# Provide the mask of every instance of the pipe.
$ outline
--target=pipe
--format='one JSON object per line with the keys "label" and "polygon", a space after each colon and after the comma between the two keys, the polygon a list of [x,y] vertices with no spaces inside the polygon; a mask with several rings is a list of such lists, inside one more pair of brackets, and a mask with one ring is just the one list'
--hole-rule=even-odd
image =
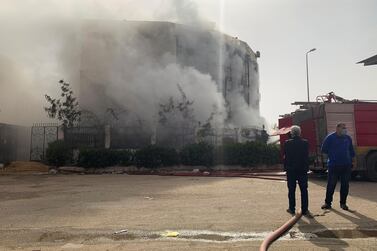
{"label": "pipe", "polygon": [[279,238],[283,235],[290,229],[292,228],[294,224],[296,224],[298,220],[302,217],[302,212],[300,211],[288,221],[279,228],[272,233],[268,236],[266,238],[262,243],[259,250],[262,251],[267,251],[270,245]]}
{"label": "pipe", "polygon": [[156,175],[163,176],[180,176],[193,177],[191,176],[198,177],[229,177],[248,178],[252,178],[268,180],[281,181],[286,181],[285,176],[269,175],[264,175],[250,174],[244,173],[246,174],[234,173],[213,173],[206,175],[202,173],[182,173],[176,172],[178,173],[160,173]]}

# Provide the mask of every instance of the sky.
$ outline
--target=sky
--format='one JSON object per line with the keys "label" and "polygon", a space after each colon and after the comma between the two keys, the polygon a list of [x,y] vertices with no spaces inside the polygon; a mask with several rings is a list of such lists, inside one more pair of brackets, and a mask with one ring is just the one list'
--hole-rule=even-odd
{"label": "sky", "polygon": [[[334,0],[330,1],[318,0],[193,0],[182,2],[181,7],[188,9],[203,19],[215,23],[216,27],[226,33],[247,42],[254,51],[260,51],[261,56],[258,60],[260,71],[261,113],[271,125],[277,123],[279,115],[291,112],[295,107],[291,106],[292,101],[306,101],[306,80],[305,53],[312,48],[317,48],[315,52],[309,54],[309,72],[311,101],[317,96],[333,91],[338,95],[350,99],[358,99],[377,100],[377,66],[362,66],[356,62],[377,54],[377,0]],[[26,19],[36,17],[85,18],[143,20],[174,20],[176,14],[169,9],[173,0],[68,0],[64,1],[52,0],[0,0],[0,19],[5,17]],[[190,19],[190,16],[185,16],[182,12],[183,18]]]}
{"label": "sky", "polygon": [[344,0],[323,1],[315,0],[223,0],[223,11],[220,10],[221,1],[197,1],[204,16],[217,21],[225,32],[247,42],[254,51],[260,51],[261,56],[259,60],[260,72],[261,104],[261,114],[272,124],[276,123],[279,115],[291,112],[296,108],[290,104],[295,101],[307,101],[305,53],[313,48],[318,49],[309,54],[309,73],[310,97],[313,102],[317,96],[333,91],[338,95],[350,99],[356,99],[377,100],[377,66],[365,66],[355,63],[377,54],[377,0],[362,0],[358,1]]}

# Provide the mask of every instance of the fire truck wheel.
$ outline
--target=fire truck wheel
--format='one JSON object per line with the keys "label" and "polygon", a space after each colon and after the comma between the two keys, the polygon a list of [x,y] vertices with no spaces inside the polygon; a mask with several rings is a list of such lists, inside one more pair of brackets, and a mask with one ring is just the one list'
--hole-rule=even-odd
{"label": "fire truck wheel", "polygon": [[367,159],[367,176],[369,180],[373,181],[377,181],[377,152],[373,152],[375,153],[370,154]]}

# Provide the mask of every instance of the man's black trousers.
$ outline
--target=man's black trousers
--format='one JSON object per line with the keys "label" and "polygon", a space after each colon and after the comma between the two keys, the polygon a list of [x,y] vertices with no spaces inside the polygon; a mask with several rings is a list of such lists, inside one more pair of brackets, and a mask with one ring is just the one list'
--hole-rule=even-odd
{"label": "man's black trousers", "polygon": [[326,204],[331,206],[331,204],[333,200],[333,196],[338,180],[340,179],[341,184],[340,193],[340,204],[346,204],[347,197],[349,192],[349,183],[351,175],[351,166],[333,166],[335,167],[330,167],[328,171],[328,180],[326,192],[326,197],[325,202]]}
{"label": "man's black trousers", "polygon": [[295,211],[296,202],[295,199],[296,184],[298,183],[301,193],[301,209],[303,213],[307,212],[308,208],[308,178],[307,173],[303,172],[287,171],[287,184],[288,188],[289,208],[290,210]]}

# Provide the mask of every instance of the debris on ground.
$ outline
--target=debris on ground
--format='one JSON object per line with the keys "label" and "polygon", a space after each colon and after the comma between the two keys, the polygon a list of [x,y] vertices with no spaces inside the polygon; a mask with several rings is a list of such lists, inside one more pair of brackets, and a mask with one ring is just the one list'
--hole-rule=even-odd
{"label": "debris on ground", "polygon": [[58,172],[58,170],[53,168],[49,170],[48,173],[52,175],[56,175]]}
{"label": "debris on ground", "polygon": [[166,232],[164,236],[167,237],[178,237],[179,235],[179,233],[174,231],[170,231]]}
{"label": "debris on ground", "polygon": [[117,231],[112,234],[116,234],[115,235],[117,234],[121,234],[126,233],[129,231],[127,229],[124,229]]}
{"label": "debris on ground", "polygon": [[63,167],[59,167],[59,172],[64,173],[83,173],[85,172],[85,168],[81,167],[73,166],[61,166]]}

